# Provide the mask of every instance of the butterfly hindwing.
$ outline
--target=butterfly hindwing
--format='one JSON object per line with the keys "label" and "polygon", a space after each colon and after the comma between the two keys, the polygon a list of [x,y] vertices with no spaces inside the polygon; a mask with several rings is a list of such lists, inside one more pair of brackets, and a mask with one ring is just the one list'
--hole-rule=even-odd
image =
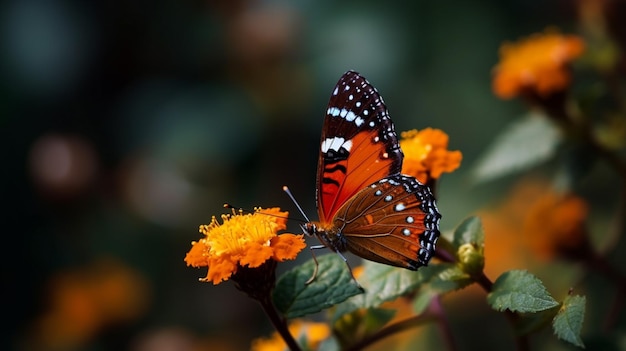
{"label": "butterfly hindwing", "polygon": [[439,235],[438,231],[440,215],[436,207],[434,197],[428,187],[422,184],[412,177],[403,175],[394,175],[380,180],[361,190],[337,212],[334,224],[345,238],[348,250],[366,259],[382,263],[414,270],[427,264],[434,252],[436,241]]}
{"label": "butterfly hindwing", "polygon": [[327,109],[321,138],[317,180],[317,199],[319,216],[322,223],[328,223],[344,203],[362,189],[387,176],[400,173],[403,157],[394,128],[383,100],[375,88],[364,78],[354,71],[348,71],[339,80],[332,93]]}
{"label": "butterfly hindwing", "polygon": [[338,253],[348,250],[361,257],[372,261],[413,270],[428,264],[435,251],[435,246],[439,233],[439,221],[441,217],[435,204],[435,199],[429,188],[411,176],[401,174],[403,155],[389,114],[381,96],[371,84],[356,72],[348,71],[339,80],[331,96],[327,109],[321,138],[317,180],[317,201],[320,222],[307,222],[302,227],[305,233],[317,236],[324,245]]}

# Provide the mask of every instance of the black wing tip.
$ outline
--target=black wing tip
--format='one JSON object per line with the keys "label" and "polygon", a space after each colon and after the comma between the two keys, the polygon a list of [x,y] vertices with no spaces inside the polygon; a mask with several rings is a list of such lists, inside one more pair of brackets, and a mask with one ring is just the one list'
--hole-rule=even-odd
{"label": "black wing tip", "polygon": [[413,260],[409,260],[405,263],[407,263],[407,266],[404,268],[408,269],[412,271],[416,271],[421,267],[425,265],[423,264],[418,261]]}

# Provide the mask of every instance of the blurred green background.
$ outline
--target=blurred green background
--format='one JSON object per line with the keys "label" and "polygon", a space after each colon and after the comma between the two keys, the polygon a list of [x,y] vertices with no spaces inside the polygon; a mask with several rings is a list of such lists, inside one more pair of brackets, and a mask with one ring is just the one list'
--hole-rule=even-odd
{"label": "blurred green background", "polygon": [[[3,235],[2,287],[5,325],[2,350],[247,350],[251,340],[273,331],[259,307],[228,282],[217,286],[197,281],[207,272],[186,267],[183,260],[192,240],[199,239],[198,225],[209,223],[212,215],[222,214],[224,201],[243,207],[278,206],[300,217],[280,187],[287,184],[310,216],[315,217],[315,174],[320,131],[327,100],[337,79],[349,68],[362,73],[383,94],[398,131],[431,127],[443,129],[450,137],[450,149],[463,151],[462,169],[444,177],[438,188],[443,229],[449,230],[469,214],[496,199],[508,184],[502,182],[474,187],[468,181],[469,168],[498,132],[525,110],[521,103],[497,100],[490,91],[490,75],[500,43],[556,26],[568,33],[577,29],[577,1],[342,1],[109,1],[7,0],[1,6],[2,77],[1,92]],[[477,349],[485,341],[459,324],[455,326],[462,349]]]}

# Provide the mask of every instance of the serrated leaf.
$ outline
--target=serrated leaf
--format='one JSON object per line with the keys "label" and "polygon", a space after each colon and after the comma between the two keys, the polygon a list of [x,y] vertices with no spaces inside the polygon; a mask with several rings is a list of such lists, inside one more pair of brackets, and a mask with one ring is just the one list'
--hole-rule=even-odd
{"label": "serrated leaf", "polygon": [[453,239],[453,246],[457,249],[464,244],[475,244],[481,247],[484,243],[484,236],[485,236],[481,221],[479,217],[473,216],[466,219],[455,229]]}
{"label": "serrated leaf", "polygon": [[362,291],[354,281],[345,263],[337,254],[329,254],[318,257],[319,266],[317,275],[314,281],[307,285],[306,281],[313,275],[315,264],[312,259],[282,275],[277,282],[273,295],[274,302],[278,310],[287,318],[295,318],[317,312],[344,301],[352,296],[362,293]]}
{"label": "serrated leaf", "polygon": [[559,311],[553,320],[552,324],[554,332],[558,338],[568,342],[579,347],[584,348],[584,344],[580,336],[585,313],[585,308],[586,298],[583,296],[568,296],[564,301]]}
{"label": "serrated leaf", "polygon": [[390,266],[369,261],[365,261],[363,275],[359,277],[359,281],[365,290],[364,294],[358,296],[354,296],[338,306],[332,319],[335,320],[345,314],[350,313],[360,308],[367,308],[378,307],[384,302],[393,300],[415,289],[421,283],[427,279],[431,267],[425,267],[421,268],[416,272],[401,268]]}
{"label": "serrated leaf", "polygon": [[413,309],[418,314],[424,311],[428,306],[434,297],[444,294],[448,292],[460,289],[474,282],[467,273],[463,272],[459,266],[449,263],[442,263],[435,266],[431,269],[431,276],[427,279],[427,283],[421,286],[418,293],[413,301]]}
{"label": "serrated leaf", "polygon": [[523,270],[513,270],[504,273],[497,279],[493,286],[492,291],[487,297],[487,301],[495,310],[502,311],[507,309],[511,311],[524,313],[542,311],[557,306],[558,302],[552,298],[540,280],[528,272]]}
{"label": "serrated leaf", "polygon": [[473,169],[472,173],[476,182],[485,182],[518,171],[527,169],[551,158],[554,154],[563,137],[557,127],[545,116],[534,111],[523,118],[512,123],[497,137]]}

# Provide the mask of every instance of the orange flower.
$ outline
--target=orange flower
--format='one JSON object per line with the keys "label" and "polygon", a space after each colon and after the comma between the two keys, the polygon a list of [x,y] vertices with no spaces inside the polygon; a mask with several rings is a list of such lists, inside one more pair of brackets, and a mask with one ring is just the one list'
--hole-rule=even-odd
{"label": "orange flower", "polygon": [[427,128],[420,131],[412,130],[401,133],[400,145],[405,155],[402,169],[402,173],[416,177],[421,182],[426,184],[429,179],[437,179],[445,172],[451,172],[459,167],[462,159],[462,155],[460,151],[448,151],[448,135],[439,129]]}
{"label": "orange flower", "polygon": [[568,70],[568,64],[573,60],[581,55],[584,50],[584,41],[579,37],[572,35],[562,35],[557,32],[546,32],[539,34],[535,34],[516,43],[504,43],[500,49],[500,61],[494,69],[494,75],[492,86],[494,92],[499,98],[508,99],[514,97],[525,91],[533,92],[545,98],[550,94],[564,90],[570,84],[570,74]]}
{"label": "orange flower", "polygon": [[206,236],[196,242],[192,242],[192,247],[185,257],[187,265],[195,267],[209,266],[207,276],[200,281],[211,281],[216,284],[229,279],[241,267],[257,268],[271,258],[276,261],[293,260],[306,245],[302,235],[286,234],[277,235],[277,232],[286,229],[287,212],[282,212],[277,208],[257,209],[254,213],[248,214],[236,213],[234,210],[232,215],[222,215],[222,225],[213,216],[211,224],[200,226],[200,232]]}
{"label": "orange flower", "polygon": [[586,245],[585,224],[588,212],[588,206],[584,200],[572,194],[559,194],[552,192],[548,192],[535,201],[531,206],[524,221],[524,233],[531,249],[544,258],[550,258],[556,254],[576,254],[582,246]]}
{"label": "orange flower", "polygon": [[[294,320],[288,327],[289,331],[294,337],[297,340],[306,340],[307,344],[305,349],[310,350],[316,350],[321,342],[330,336],[330,329],[327,324],[321,323],[307,322],[300,320]],[[257,339],[252,342],[251,351],[282,351],[287,349],[287,346],[279,334],[275,332],[270,338],[263,338]]]}
{"label": "orange flower", "polygon": [[46,297],[49,301],[50,307],[32,323],[25,341],[24,349],[41,350],[76,350],[89,348],[89,342],[100,333],[111,325],[121,326],[125,323],[130,323],[141,317],[145,312],[150,300],[150,289],[145,277],[124,264],[113,259],[103,258],[83,267],[73,269],[55,274],[46,290]]}

